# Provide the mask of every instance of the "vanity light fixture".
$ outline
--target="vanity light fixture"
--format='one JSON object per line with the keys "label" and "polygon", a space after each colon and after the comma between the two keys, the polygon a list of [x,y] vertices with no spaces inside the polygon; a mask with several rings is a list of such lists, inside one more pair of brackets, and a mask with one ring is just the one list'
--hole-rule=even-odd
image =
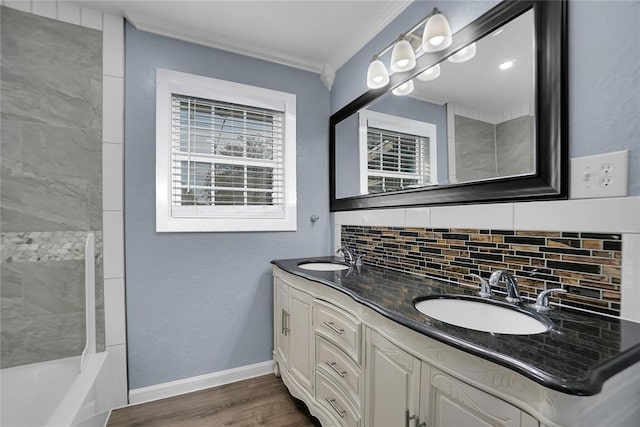
{"label": "vanity light fixture", "polygon": [[513,59],[508,59],[510,60],[506,60],[502,61],[499,65],[499,68],[502,70],[507,70],[513,67],[516,61]]}
{"label": "vanity light fixture", "polygon": [[410,94],[414,89],[414,85],[413,80],[409,80],[396,88],[392,90],[392,93],[397,96],[404,96]]}
{"label": "vanity light fixture", "polygon": [[474,42],[460,50],[453,55],[448,58],[448,61],[452,63],[460,63],[468,61],[472,59],[476,54],[477,49],[476,47],[476,43]]}
{"label": "vanity light fixture", "polygon": [[[389,74],[384,64],[379,58],[388,51],[392,49],[390,68],[392,72],[404,72],[414,69],[416,65],[416,50],[428,53],[442,51],[451,45],[452,39],[451,30],[447,18],[437,8],[433,8],[432,12],[415,25],[398,39],[376,54],[369,65],[367,76],[367,86],[371,89],[379,89],[389,84]],[[422,45],[415,50],[407,38],[415,38],[422,41]],[[424,30],[422,36],[415,33],[424,24]]]}
{"label": "vanity light fixture", "polygon": [[412,46],[406,39],[404,35],[401,35],[399,39],[395,44],[392,51],[390,68],[394,72],[400,72],[412,70],[416,65],[416,60],[415,53]]}
{"label": "vanity light fixture", "polygon": [[386,86],[389,82],[389,75],[386,68],[384,64],[378,57],[379,56],[374,56],[368,68],[367,77],[367,86],[371,89],[378,89]]}
{"label": "vanity light fixture", "polygon": [[429,81],[434,80],[440,76],[440,66],[441,65],[437,64],[429,68],[417,76],[416,78],[422,81]]}
{"label": "vanity light fixture", "polygon": [[450,27],[447,18],[436,8],[434,8],[431,16],[427,18],[423,35],[422,43],[422,47],[425,52],[436,52],[444,50],[452,44],[452,36]]}

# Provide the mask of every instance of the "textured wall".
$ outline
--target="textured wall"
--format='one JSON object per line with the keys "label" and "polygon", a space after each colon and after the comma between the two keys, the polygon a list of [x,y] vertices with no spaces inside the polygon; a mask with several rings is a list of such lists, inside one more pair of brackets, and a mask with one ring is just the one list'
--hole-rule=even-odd
{"label": "textured wall", "polygon": [[[640,24],[640,1],[580,1],[570,0],[568,6],[569,47],[568,51],[569,65],[569,144],[570,158],[629,149],[629,196],[640,196]],[[371,57],[426,14],[434,6],[438,6],[447,16],[454,32],[495,5],[498,1],[465,1],[445,2],[417,1],[411,5],[337,72],[332,92],[331,106],[333,113],[367,90],[365,76]]]}
{"label": "textured wall", "polygon": [[1,233],[2,243],[1,284],[1,366],[7,367],[79,355],[83,349],[85,337],[84,284],[84,242],[88,230],[96,231],[98,256],[96,269],[98,349],[104,349],[101,240],[102,220],[102,34],[97,31],[24,13],[3,7],[1,19],[2,84],[1,117]]}
{"label": "textured wall", "polygon": [[[141,32],[126,26],[126,60],[125,199],[127,320],[129,371],[129,384],[132,389],[269,360],[272,356],[272,283],[270,259],[329,254],[331,229],[328,208],[328,142],[329,94],[317,75],[283,66]],[[155,70],[159,67],[165,68],[293,93],[297,95],[297,171],[298,227],[296,232],[200,233],[171,233],[159,234],[155,232]],[[312,226],[308,218],[317,213],[321,220]]]}

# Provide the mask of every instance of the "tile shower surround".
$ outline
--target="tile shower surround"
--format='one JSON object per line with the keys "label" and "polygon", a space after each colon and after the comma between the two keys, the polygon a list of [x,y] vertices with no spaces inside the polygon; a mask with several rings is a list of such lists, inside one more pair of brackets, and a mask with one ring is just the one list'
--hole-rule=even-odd
{"label": "tile shower surround", "polygon": [[[477,288],[480,283],[469,274],[478,274],[486,278],[494,271],[502,269],[515,273],[522,296],[533,298],[542,290],[563,287],[568,293],[558,295],[551,300],[562,305],[613,315],[620,316],[621,244],[621,234],[562,232],[486,230],[482,229],[441,229],[342,225],[341,230],[342,244],[366,254],[365,263],[407,272],[447,279],[467,287]],[[502,283],[497,286],[498,291],[506,291]]]}
{"label": "tile shower surround", "polygon": [[97,349],[102,350],[105,346],[101,236],[102,224],[102,32],[2,7],[1,20],[1,77],[2,96],[0,101],[1,123],[0,127],[1,161],[0,197],[2,261],[0,266],[1,334],[0,368],[80,355],[85,341],[84,240],[89,229],[96,233],[96,293]]}

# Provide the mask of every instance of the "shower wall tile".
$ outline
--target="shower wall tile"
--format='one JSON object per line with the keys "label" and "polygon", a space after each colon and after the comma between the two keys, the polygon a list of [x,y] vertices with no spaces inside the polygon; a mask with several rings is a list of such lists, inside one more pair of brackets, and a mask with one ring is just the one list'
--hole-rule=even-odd
{"label": "shower wall tile", "polygon": [[495,128],[496,136],[496,157],[498,173],[499,176],[509,176],[517,174],[528,173],[534,172],[534,146],[533,142],[534,132],[533,124],[534,120],[532,116],[523,116],[517,118],[496,124]]}
{"label": "shower wall tile", "polygon": [[0,266],[0,316],[3,320],[8,318],[21,317],[23,306],[22,283],[22,270],[14,264],[1,263]]}
{"label": "shower wall tile", "polygon": [[2,174],[11,173],[22,173],[22,127],[20,123],[3,120],[0,123],[0,150],[1,154],[0,159],[0,165],[3,170]]}
{"label": "shower wall tile", "polygon": [[68,357],[81,354],[85,339],[85,314],[81,312],[3,319],[0,329],[1,334],[0,351],[1,368],[4,368]]}
{"label": "shower wall tile", "polygon": [[[1,20],[2,35],[0,39],[2,96],[0,100],[2,164],[0,186],[1,270],[0,296],[2,301],[1,348],[1,366],[8,367],[79,355],[84,345],[85,335],[84,245],[88,229],[96,233],[96,303],[97,349],[104,349],[104,307],[102,247],[102,143],[102,74],[102,32],[6,8],[2,8]],[[102,13],[86,9],[81,17],[79,7],[69,3],[57,2],[57,18],[79,24],[102,28]],[[33,3],[33,12],[51,17],[51,3]]]}
{"label": "shower wall tile", "polygon": [[472,181],[490,178],[496,177],[495,151],[495,142],[494,127],[492,124],[469,118],[457,115],[455,117],[455,140],[456,174],[458,182]]}
{"label": "shower wall tile", "polygon": [[104,172],[103,181],[103,206],[104,210],[122,211],[123,205],[123,156],[122,145],[118,144],[105,143],[103,146],[103,168]]}
{"label": "shower wall tile", "polygon": [[84,288],[84,261],[74,260],[76,261],[59,261],[40,263],[20,263],[23,270],[23,286],[24,312],[25,316],[75,312],[84,312],[85,301]]}
{"label": "shower wall tile", "polygon": [[[102,116],[101,85],[102,52],[100,32],[5,8],[2,15],[2,26],[3,34],[1,45],[3,59],[1,64],[3,96],[1,102],[2,118],[31,123],[44,123],[61,126],[100,129]],[[35,26],[39,31],[32,31]]]}
{"label": "shower wall tile", "polygon": [[104,86],[103,123],[104,123],[103,130],[104,142],[123,144],[123,119],[122,115],[124,102],[124,83],[122,78],[108,76],[104,76]]}
{"label": "shower wall tile", "polygon": [[[47,176],[4,174],[0,186],[0,227],[3,232],[16,232],[28,230],[48,231],[67,230],[88,230],[90,226],[90,220],[87,202],[88,186],[60,180],[50,180]],[[53,210],[51,200],[55,201]]]}
{"label": "shower wall tile", "polygon": [[100,186],[102,179],[102,167],[101,156],[102,148],[100,130],[88,128],[74,128],[32,124],[24,124],[21,131],[22,141],[21,147],[22,151],[23,171],[27,175],[45,176],[49,179],[54,179],[69,183],[69,185],[78,185],[86,183]]}

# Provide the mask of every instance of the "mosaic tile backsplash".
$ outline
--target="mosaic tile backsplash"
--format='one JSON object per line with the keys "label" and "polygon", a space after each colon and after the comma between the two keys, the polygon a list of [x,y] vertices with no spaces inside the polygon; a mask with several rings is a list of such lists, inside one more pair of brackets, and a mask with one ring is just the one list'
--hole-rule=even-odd
{"label": "mosaic tile backsplash", "polygon": [[[479,229],[437,229],[366,226],[346,226],[341,227],[342,244],[366,254],[365,263],[454,281],[463,286],[477,288],[480,283],[469,274],[478,274],[488,279],[489,275],[496,270],[505,269],[516,275],[522,296],[533,298],[542,290],[561,287],[567,290],[567,294],[560,294],[551,300],[562,305],[618,316],[620,312],[620,289],[622,253],[620,234],[610,234],[567,232],[489,230]],[[501,283],[496,290],[504,292],[504,287]]]}

